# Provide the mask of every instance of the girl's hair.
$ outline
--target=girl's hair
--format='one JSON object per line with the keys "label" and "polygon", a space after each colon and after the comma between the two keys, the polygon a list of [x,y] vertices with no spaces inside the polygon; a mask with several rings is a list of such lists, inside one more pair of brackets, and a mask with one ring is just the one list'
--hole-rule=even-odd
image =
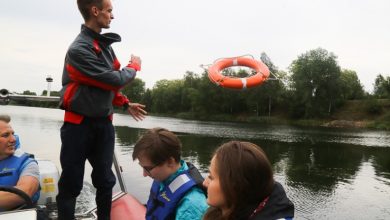
{"label": "girl's hair", "polygon": [[217,149],[214,154],[216,168],[216,172],[219,177],[220,186],[225,200],[228,211],[222,215],[222,210],[217,207],[210,207],[207,211],[204,217],[205,220],[218,219],[237,219],[241,218],[248,219],[250,215],[259,204],[262,201],[271,194],[274,184],[273,173],[271,165],[263,150],[258,146],[249,142],[231,141],[224,144]]}

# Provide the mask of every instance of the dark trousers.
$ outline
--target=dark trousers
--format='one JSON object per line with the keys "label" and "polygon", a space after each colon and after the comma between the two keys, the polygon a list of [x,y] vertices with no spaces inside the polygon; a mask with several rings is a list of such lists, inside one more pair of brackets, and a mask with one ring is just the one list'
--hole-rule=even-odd
{"label": "dark trousers", "polygon": [[92,178],[92,183],[96,189],[96,199],[98,219],[103,220],[110,219],[112,193],[112,189],[115,184],[116,179],[112,171],[113,156],[115,139],[115,132],[111,121],[107,118],[84,118],[81,124],[74,124],[65,122],[61,128],[61,139],[62,143],[61,150],[60,159],[62,171],[58,185],[59,192],[56,198],[57,202],[59,220],[69,220],[74,219],[76,200],[82,189],[84,173],[85,162],[87,159],[93,168],[91,176]]}

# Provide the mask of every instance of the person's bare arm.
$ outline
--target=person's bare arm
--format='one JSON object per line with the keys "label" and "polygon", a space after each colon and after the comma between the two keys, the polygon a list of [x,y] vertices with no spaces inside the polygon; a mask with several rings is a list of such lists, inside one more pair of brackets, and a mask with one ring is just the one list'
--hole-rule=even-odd
{"label": "person's bare arm", "polygon": [[[30,176],[22,176],[17,183],[15,187],[21,190],[31,197],[38,191],[39,187],[39,181],[36,177]],[[14,208],[24,203],[24,201],[22,198],[15,194],[6,192],[0,192],[0,208],[3,209],[7,210],[13,208]]]}

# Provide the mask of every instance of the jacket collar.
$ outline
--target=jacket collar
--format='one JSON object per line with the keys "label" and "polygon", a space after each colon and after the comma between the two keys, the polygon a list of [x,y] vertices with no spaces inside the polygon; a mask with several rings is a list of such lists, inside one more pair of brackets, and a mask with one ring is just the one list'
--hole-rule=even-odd
{"label": "jacket collar", "polygon": [[97,33],[83,24],[81,26],[81,32],[95,39],[108,45],[109,45],[116,42],[120,42],[121,40],[121,36],[115,33],[105,33],[103,34]]}

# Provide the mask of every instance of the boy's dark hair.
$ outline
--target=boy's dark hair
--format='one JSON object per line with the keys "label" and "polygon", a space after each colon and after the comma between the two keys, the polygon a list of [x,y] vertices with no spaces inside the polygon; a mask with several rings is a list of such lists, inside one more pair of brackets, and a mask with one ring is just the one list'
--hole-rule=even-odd
{"label": "boy's dark hair", "polygon": [[103,7],[103,0],[77,0],[77,2],[78,8],[85,21],[88,21],[90,17],[90,10],[92,6],[96,6],[97,8],[102,9]]}
{"label": "boy's dark hair", "polygon": [[179,162],[181,157],[181,150],[182,146],[180,141],[178,137],[173,133],[166,129],[157,127],[149,130],[138,140],[134,147],[134,150],[132,156],[133,160],[134,160],[141,156],[145,156],[153,163],[157,165],[161,164],[166,161],[172,156],[176,162]]}

